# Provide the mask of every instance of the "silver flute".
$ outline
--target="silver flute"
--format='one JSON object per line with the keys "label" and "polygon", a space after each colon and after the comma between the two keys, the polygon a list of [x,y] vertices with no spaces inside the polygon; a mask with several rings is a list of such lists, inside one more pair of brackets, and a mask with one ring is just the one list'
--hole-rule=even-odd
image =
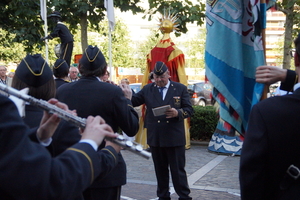
{"label": "silver flute", "polygon": [[[59,117],[80,127],[81,128],[85,128],[86,124],[86,119],[74,115],[54,105],[49,103],[45,100],[37,99],[29,95],[22,93],[18,90],[2,83],[0,83],[0,90],[10,95],[12,95],[22,100],[49,112],[50,113],[54,113],[58,115],[58,117]],[[118,137],[116,138],[110,138],[106,137],[105,139],[110,141],[120,146],[125,149],[127,149],[134,153],[135,153],[147,159],[151,158],[151,153],[147,151],[143,150],[143,148],[141,144],[134,142],[129,141],[125,139],[122,135],[118,135]]]}

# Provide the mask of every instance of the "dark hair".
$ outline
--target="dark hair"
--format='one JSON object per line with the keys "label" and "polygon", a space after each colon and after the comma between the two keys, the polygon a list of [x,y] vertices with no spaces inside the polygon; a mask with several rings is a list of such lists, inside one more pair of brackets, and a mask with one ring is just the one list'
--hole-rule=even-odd
{"label": "dark hair", "polygon": [[29,86],[21,80],[16,76],[14,76],[12,82],[12,87],[16,89],[21,90],[25,88],[29,88],[29,95],[34,97],[38,99],[42,99],[47,101],[50,99],[55,97],[56,93],[56,87],[55,82],[53,78],[41,86],[37,87],[35,87]]}
{"label": "dark hair", "polygon": [[55,70],[53,67],[53,73],[56,78],[63,78],[68,76],[69,70],[70,69],[65,68],[67,69],[59,70]]}
{"label": "dark hair", "polygon": [[296,52],[300,58],[300,35],[299,33],[297,37],[294,41]]}
{"label": "dark hair", "polygon": [[87,76],[85,77],[92,76],[100,77],[102,76],[106,73],[107,69],[107,64],[105,63],[101,66],[97,68],[92,70],[88,65],[87,67],[83,65],[83,64],[79,62],[79,66],[78,67],[79,71],[82,76]]}
{"label": "dark hair", "polygon": [[154,79],[153,72],[150,72],[149,75],[148,80],[150,80]]}

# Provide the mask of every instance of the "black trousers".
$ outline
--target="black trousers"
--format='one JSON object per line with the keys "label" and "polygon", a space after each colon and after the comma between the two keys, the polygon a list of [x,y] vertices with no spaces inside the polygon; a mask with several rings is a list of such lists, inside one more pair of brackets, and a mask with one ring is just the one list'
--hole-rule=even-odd
{"label": "black trousers", "polygon": [[169,184],[169,167],[170,169],[171,175],[174,188],[177,194],[181,200],[188,200],[193,199],[189,196],[190,190],[188,184],[187,177],[185,169],[185,146],[171,147],[155,147],[151,146],[151,151],[154,164],[157,181],[157,196],[161,199],[170,199]]}
{"label": "black trousers", "polygon": [[61,45],[60,54],[60,58],[65,60],[69,67],[70,67],[72,54],[73,50],[73,42],[68,42],[70,43],[62,43]]}
{"label": "black trousers", "polygon": [[88,188],[83,192],[84,200],[120,200],[121,192],[121,186],[116,186],[118,187],[100,188]]}

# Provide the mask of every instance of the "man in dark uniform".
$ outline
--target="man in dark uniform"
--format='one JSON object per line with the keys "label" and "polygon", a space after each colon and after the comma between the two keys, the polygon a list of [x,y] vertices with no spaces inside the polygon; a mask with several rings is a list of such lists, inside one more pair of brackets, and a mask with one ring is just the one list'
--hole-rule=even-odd
{"label": "man in dark uniform", "polygon": [[[187,177],[185,169],[185,140],[184,119],[190,117],[193,113],[193,109],[191,104],[186,86],[180,83],[171,81],[169,80],[170,76],[167,66],[163,62],[157,61],[153,70],[155,82],[144,86],[142,90],[132,96],[132,104],[134,107],[145,104],[147,108],[145,119],[148,134],[147,138],[147,142],[150,147],[155,168],[156,176],[158,184],[157,187],[157,195],[160,200],[170,200],[169,183],[169,166],[171,173],[172,179],[175,190],[178,195],[180,200],[184,200],[193,199],[189,196],[190,192],[187,180]],[[170,105],[171,108],[167,109],[162,115],[156,116],[154,114],[153,109],[164,105]]]}
{"label": "man in dark uniform", "polygon": [[[57,93],[57,98],[68,105],[72,109],[76,109],[78,116],[82,117],[99,115],[110,125],[115,132],[117,132],[119,127],[129,136],[133,136],[137,133],[139,126],[138,116],[133,107],[131,101],[131,90],[129,85],[121,85],[121,88],[112,84],[109,84],[101,81],[100,78],[107,70],[107,63],[102,53],[98,47],[88,46],[79,62],[79,71],[82,75],[79,80],[59,87]],[[119,163],[113,170],[113,171],[104,178],[95,180],[91,187],[88,188],[84,193],[85,200],[91,199],[100,200],[116,200],[120,199],[121,189],[122,185],[126,184],[126,165],[121,154],[119,154]],[[125,97],[123,91],[129,92],[129,95]],[[104,146],[100,146],[101,150]]]}
{"label": "man in dark uniform", "polygon": [[[248,127],[243,144],[240,162],[239,178],[241,191],[241,200],[254,199],[258,200],[271,199],[275,200],[280,199],[299,199],[300,195],[300,162],[298,158],[300,154],[299,142],[300,138],[299,129],[300,113],[300,79],[297,78],[300,74],[300,66],[298,58],[300,51],[300,35],[295,39],[296,53],[297,55],[294,60],[296,68],[295,77],[288,69],[286,78],[291,80],[285,80],[285,86],[288,91],[294,91],[293,94],[272,97],[264,100],[254,105],[251,111],[249,119]],[[299,83],[294,85],[295,81]]]}
{"label": "man in dark uniform", "polygon": [[[30,141],[28,135],[33,130],[37,130],[37,132],[46,132],[46,136],[54,133],[47,133],[53,131],[56,127],[59,121],[56,115],[45,114],[39,129],[29,129],[23,122],[14,103],[0,93],[0,177],[1,182],[0,187],[0,195],[1,199],[22,199],[26,200],[37,199],[41,200],[45,199],[72,199],[80,195],[83,190],[90,185],[95,178],[101,174],[102,177],[112,169],[116,165],[117,159],[117,152],[121,149],[112,144],[101,151],[101,153],[95,151],[97,147],[102,141],[104,137],[116,137],[111,128],[99,117],[88,117],[86,127],[82,135],[82,139],[79,143],[75,144],[60,155],[53,159],[46,149],[41,145]],[[52,99],[49,102],[63,108],[56,100]]]}
{"label": "man in dark uniform", "polygon": [[52,19],[53,22],[57,24],[56,25],[52,33],[51,33],[47,36],[42,38],[42,40],[51,39],[58,37],[60,38],[61,42],[60,50],[60,54],[59,58],[66,60],[67,63],[70,68],[70,66],[73,48],[73,43],[74,41],[73,36],[70,32],[66,25],[61,22],[61,15],[58,11],[54,11],[53,13],[48,16],[48,18]]}

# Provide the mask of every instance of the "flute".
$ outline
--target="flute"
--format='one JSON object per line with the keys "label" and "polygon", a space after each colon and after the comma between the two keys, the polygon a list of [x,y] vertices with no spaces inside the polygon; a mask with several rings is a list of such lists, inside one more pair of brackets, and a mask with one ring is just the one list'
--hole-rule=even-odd
{"label": "flute", "polygon": [[[85,128],[86,124],[86,119],[73,115],[58,107],[45,101],[46,100],[37,99],[29,95],[22,93],[18,90],[2,83],[0,83],[0,90],[10,95],[12,95],[22,100],[49,112],[50,113],[54,113],[58,115],[58,117],[59,117],[80,127],[81,128]],[[116,138],[110,138],[106,137],[105,139],[111,141],[125,149],[127,149],[134,153],[135,153],[147,159],[151,158],[151,153],[148,152],[144,150],[143,149],[142,145],[138,143],[129,141],[125,139],[122,135],[118,135],[118,137]]]}

